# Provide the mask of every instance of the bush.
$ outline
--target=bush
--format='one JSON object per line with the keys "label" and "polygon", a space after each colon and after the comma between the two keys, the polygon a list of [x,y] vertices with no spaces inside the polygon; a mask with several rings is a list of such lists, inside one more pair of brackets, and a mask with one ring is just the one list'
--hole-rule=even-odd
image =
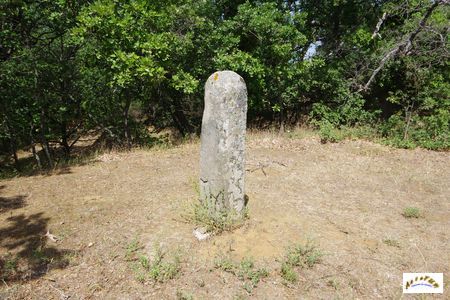
{"label": "bush", "polygon": [[321,142],[325,144],[329,142],[334,143],[341,141],[344,137],[340,131],[334,127],[331,123],[327,121],[324,121],[320,123],[319,128],[319,135],[321,139]]}
{"label": "bush", "polygon": [[[417,147],[421,147],[432,150],[446,150],[450,149],[449,123],[450,123],[450,112],[445,111],[441,111],[437,114],[429,116],[422,116],[415,115],[411,117],[410,124],[406,130],[406,119],[398,113],[392,116],[380,127],[381,132],[385,139],[385,143],[392,146],[409,149]],[[405,135],[405,130],[407,131]]]}

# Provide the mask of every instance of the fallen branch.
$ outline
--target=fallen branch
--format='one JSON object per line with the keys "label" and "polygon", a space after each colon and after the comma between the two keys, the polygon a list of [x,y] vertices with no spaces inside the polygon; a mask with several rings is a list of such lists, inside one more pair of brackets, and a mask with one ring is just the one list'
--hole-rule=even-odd
{"label": "fallen branch", "polygon": [[277,164],[284,167],[288,167],[287,166],[285,163],[277,161],[269,161],[271,162],[261,163],[263,162],[258,162],[257,167],[253,168],[249,168],[245,170],[249,172],[254,172],[258,170],[261,170],[264,175],[267,176],[267,174],[264,169],[265,168],[271,166],[269,165]]}

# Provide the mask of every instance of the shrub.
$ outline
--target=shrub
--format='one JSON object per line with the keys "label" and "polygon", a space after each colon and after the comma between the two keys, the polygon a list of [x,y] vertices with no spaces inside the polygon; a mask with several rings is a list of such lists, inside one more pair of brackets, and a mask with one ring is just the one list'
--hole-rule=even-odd
{"label": "shrub", "polygon": [[327,142],[335,143],[340,141],[344,138],[342,134],[330,123],[326,121],[320,123],[319,128],[319,134],[322,143],[329,143]]}

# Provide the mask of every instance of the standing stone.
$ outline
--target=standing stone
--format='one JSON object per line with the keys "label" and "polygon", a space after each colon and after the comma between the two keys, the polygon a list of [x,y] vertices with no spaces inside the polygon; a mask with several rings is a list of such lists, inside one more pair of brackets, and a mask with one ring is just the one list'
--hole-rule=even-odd
{"label": "standing stone", "polygon": [[205,107],[202,121],[201,138],[200,173],[200,200],[208,209],[211,216],[216,217],[218,213],[235,213],[238,218],[241,214],[245,206],[244,182],[245,168],[244,158],[246,125],[247,103],[247,90],[244,80],[237,73],[230,71],[220,71],[211,75],[205,84]]}

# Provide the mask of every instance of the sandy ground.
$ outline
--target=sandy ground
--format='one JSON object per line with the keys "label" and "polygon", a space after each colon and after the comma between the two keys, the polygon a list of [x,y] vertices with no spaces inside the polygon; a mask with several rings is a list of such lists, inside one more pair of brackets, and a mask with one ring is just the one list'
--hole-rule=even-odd
{"label": "sandy ground", "polygon": [[[243,227],[202,242],[196,241],[192,235],[193,225],[185,222],[181,216],[196,197],[194,186],[198,173],[199,144],[194,142],[176,148],[103,154],[89,164],[56,171],[51,175],[40,175],[0,181],[0,280],[0,299],[176,299],[181,297],[199,299],[392,299],[409,298],[402,295],[402,272],[443,272],[445,284],[443,298],[450,298],[450,158],[448,153],[420,150],[401,150],[361,141],[347,141],[336,144],[321,144],[316,137],[297,139],[261,133],[250,135],[248,139],[246,191],[249,197],[250,218]],[[130,244],[139,242],[138,252],[151,257],[156,244],[169,253],[178,251],[182,268],[176,278],[160,283],[138,281],[129,254]],[[280,264],[288,246],[312,240],[324,255],[320,263],[310,269],[298,268],[299,282],[287,283],[280,277]],[[257,266],[269,269],[269,274],[250,293],[243,288],[244,282],[234,275],[214,267],[214,260],[225,255],[236,261],[252,256]],[[405,218],[401,214],[406,207],[420,208],[421,218]],[[56,243],[43,236],[47,231],[59,238]]]}

